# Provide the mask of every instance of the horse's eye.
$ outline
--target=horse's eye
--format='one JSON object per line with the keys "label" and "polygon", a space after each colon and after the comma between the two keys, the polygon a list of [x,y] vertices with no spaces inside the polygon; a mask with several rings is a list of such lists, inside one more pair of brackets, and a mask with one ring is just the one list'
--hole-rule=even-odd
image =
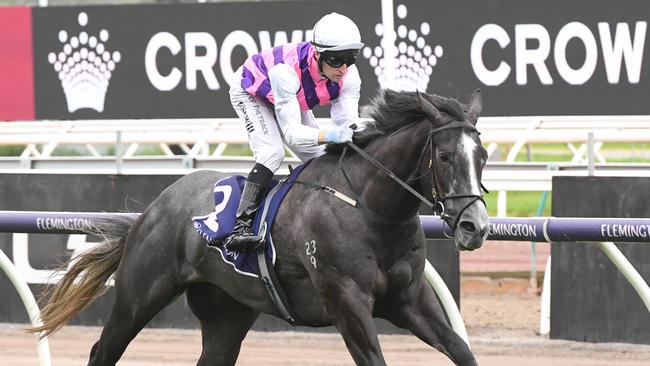
{"label": "horse's eye", "polygon": [[439,155],[440,160],[444,162],[449,162],[450,160],[449,154],[445,152],[440,152]]}

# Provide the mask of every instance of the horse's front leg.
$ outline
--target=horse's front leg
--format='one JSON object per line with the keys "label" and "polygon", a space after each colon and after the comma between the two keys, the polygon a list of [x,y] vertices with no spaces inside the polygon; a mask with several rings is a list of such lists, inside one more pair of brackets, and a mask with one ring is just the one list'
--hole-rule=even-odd
{"label": "horse's front leg", "polygon": [[422,275],[419,280],[414,281],[398,296],[396,300],[386,307],[387,313],[382,315],[398,326],[409,330],[420,339],[445,354],[457,365],[477,365],[475,358],[465,341],[455,332],[447,322],[444,314],[435,296],[433,289],[426,281]]}
{"label": "horse's front leg", "polygon": [[385,366],[386,364],[382,354],[372,314],[374,303],[374,297],[350,278],[338,278],[322,288],[321,294],[327,311],[333,324],[337,327],[353,359],[358,366]]}

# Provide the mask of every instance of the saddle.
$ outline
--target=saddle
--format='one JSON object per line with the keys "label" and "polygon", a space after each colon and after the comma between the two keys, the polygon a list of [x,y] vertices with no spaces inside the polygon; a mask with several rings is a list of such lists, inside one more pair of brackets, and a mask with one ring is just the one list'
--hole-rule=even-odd
{"label": "saddle", "polygon": [[279,180],[273,180],[267,194],[262,199],[256,213],[252,229],[263,239],[263,243],[255,250],[236,252],[229,251],[224,246],[225,240],[234,229],[236,218],[236,213],[245,181],[243,176],[235,175],[217,181],[214,186],[214,196],[215,210],[206,215],[192,217],[193,225],[198,232],[208,243],[212,247],[219,251],[224,262],[232,266],[235,271],[243,275],[260,278],[263,282],[266,289],[280,316],[290,323],[296,325],[296,319],[287,305],[286,299],[273,270],[276,259],[276,250],[270,233],[278,210],[284,198],[296,181],[299,175],[310,162],[308,161],[291,170],[286,178]]}

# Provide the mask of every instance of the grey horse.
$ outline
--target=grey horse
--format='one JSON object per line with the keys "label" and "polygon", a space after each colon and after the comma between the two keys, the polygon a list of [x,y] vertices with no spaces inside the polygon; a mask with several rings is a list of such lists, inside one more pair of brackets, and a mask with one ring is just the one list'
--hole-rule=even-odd
{"label": "grey horse", "polygon": [[[476,365],[476,360],[467,345],[450,327],[431,287],[424,278],[425,239],[418,215],[420,200],[355,151],[348,150],[341,159],[342,147],[333,146],[328,153],[314,160],[301,174],[300,180],[334,188],[359,202],[356,207],[307,185],[295,184],[285,198],[275,219],[272,234],[277,252],[275,270],[291,307],[304,325],[316,327],[334,325],[342,336],[356,365],[386,365],[372,317],[383,318],[412,333],[445,354],[457,365]],[[242,341],[260,313],[276,314],[260,279],[235,273],[192,227],[191,218],[213,210],[212,186],[223,175],[210,171],[199,171],[181,178],[161,193],[137,219],[114,218],[103,220],[99,226],[105,239],[100,245],[76,258],[64,278],[51,289],[43,315],[43,326],[34,330],[48,334],[57,330],[105,291],[106,279],[115,274],[115,302],[98,341],[92,347],[88,365],[115,365],[132,339],[164,307],[184,292],[192,311],[200,321],[203,349],[197,365],[235,365]],[[472,250],[481,246],[488,233],[488,215],[481,194],[481,175],[487,156],[475,127],[482,105],[480,93],[474,92],[467,106],[454,99],[420,93],[383,91],[373,100],[372,120],[363,131],[355,132],[354,142],[420,194],[436,202],[436,208],[452,228],[454,241],[459,249]]]}

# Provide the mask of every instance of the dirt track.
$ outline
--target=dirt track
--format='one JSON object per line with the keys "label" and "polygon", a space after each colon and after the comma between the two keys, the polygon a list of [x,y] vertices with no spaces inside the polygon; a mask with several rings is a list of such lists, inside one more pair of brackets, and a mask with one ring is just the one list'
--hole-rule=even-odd
{"label": "dirt track", "polygon": [[[550,340],[546,337],[536,335],[539,316],[539,296],[522,293],[506,293],[496,294],[472,293],[464,295],[461,301],[463,316],[467,326],[473,350],[480,364],[486,366],[505,366],[524,365],[528,366],[623,365],[647,365],[650,358],[650,346],[626,344],[592,344],[566,341]],[[244,342],[238,365],[245,366],[296,366],[300,365],[331,366],[354,365],[342,340],[338,334],[311,334],[290,332],[272,333],[251,332]],[[200,335],[198,331],[145,329],[127,349],[120,366],[195,365],[200,353]],[[86,365],[89,349],[99,335],[100,329],[95,327],[66,327],[49,339],[53,366],[71,366]],[[381,336],[382,349],[390,366],[438,365],[452,365],[449,360],[413,336]],[[0,324],[0,366],[38,365],[34,337],[24,334],[20,325]]]}

